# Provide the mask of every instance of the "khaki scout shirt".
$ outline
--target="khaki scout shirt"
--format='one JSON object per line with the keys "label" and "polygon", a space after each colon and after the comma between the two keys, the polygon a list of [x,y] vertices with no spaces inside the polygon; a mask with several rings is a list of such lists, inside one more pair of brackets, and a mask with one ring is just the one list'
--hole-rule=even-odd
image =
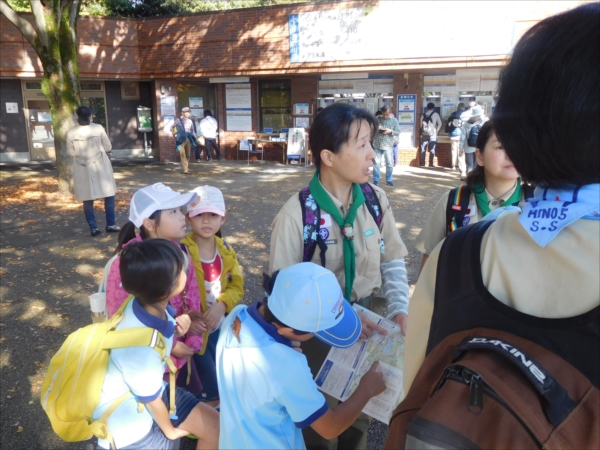
{"label": "khaki scout shirt", "polygon": [[[483,238],[480,258],[484,285],[495,298],[514,309],[523,313],[542,318],[562,318],[578,316],[600,305],[598,277],[600,270],[600,221],[581,219],[568,226],[544,248],[537,245],[518,221],[519,212],[503,213],[488,230]],[[436,276],[441,243],[432,252],[421,273],[409,306],[409,323],[406,343],[404,377],[404,389],[407,393],[424,359],[429,335],[434,302]]]}
{"label": "khaki scout shirt", "polygon": [[[356,258],[356,277],[353,285],[352,300],[362,299],[378,291],[382,283],[380,269],[380,263],[404,257],[408,253],[397,228],[395,220],[385,192],[381,189],[372,185],[380,202],[383,214],[381,234],[365,203],[359,208],[354,224],[354,243]],[[270,273],[301,262],[303,258],[303,223],[299,195],[295,194],[286,202],[273,221],[270,252]],[[340,228],[330,215],[321,208],[320,212],[322,221],[326,220],[326,226],[321,224],[321,229],[326,229],[329,236],[325,238],[328,248],[326,252],[326,268],[334,273],[343,289],[345,285],[345,277],[343,251],[343,236]],[[344,218],[346,209],[341,202],[327,192]],[[312,261],[320,266],[320,249],[316,247]],[[381,241],[382,237],[384,241],[385,253],[381,254]]]}
{"label": "khaki scout shirt", "polygon": [[[427,220],[425,225],[417,237],[415,243],[415,248],[426,255],[430,255],[438,243],[445,239],[446,235],[446,211],[448,198],[450,191],[442,195],[442,196]],[[464,217],[469,217],[469,224],[480,222],[483,216],[477,205],[475,195],[472,193],[469,200],[469,204],[467,213]],[[488,200],[488,204],[491,211],[502,207],[514,192],[517,186],[516,182],[514,187],[500,198],[496,199],[486,190],[486,195]]]}

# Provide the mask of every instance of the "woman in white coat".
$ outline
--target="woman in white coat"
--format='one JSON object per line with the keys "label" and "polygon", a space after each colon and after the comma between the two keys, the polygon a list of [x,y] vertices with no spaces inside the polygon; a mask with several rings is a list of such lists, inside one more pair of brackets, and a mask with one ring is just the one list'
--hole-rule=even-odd
{"label": "woman in white coat", "polygon": [[97,236],[101,234],[96,223],[93,204],[95,199],[104,198],[106,221],[106,232],[119,232],[120,230],[115,221],[115,200],[116,186],[111,163],[108,157],[110,153],[112,146],[104,129],[101,125],[92,123],[93,111],[88,106],[80,106],[77,110],[78,124],[67,132],[67,147],[68,153],[72,158],[72,165],[75,199],[83,202],[83,207],[85,216],[90,228],[92,236]]}

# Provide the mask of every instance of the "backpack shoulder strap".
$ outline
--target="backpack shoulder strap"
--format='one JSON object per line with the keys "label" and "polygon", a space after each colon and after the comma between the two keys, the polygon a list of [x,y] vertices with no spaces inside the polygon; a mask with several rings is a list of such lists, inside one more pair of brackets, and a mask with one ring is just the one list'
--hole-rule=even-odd
{"label": "backpack shoulder strap", "polygon": [[360,185],[363,193],[365,197],[365,203],[369,212],[373,218],[381,232],[382,228],[382,220],[383,218],[381,206],[379,199],[375,191],[369,183],[365,183]]}
{"label": "backpack shoulder strap", "polygon": [[452,189],[449,194],[446,210],[446,237],[452,232],[461,227],[468,207],[471,194],[471,190],[465,183],[465,185]]}
{"label": "backpack shoulder strap", "polygon": [[[302,213],[303,233],[304,242],[303,257],[303,262],[309,262],[312,260],[317,244],[321,251],[320,257],[322,266],[325,267],[325,254],[327,246],[319,234],[320,224],[320,209],[312,196],[308,187],[306,187],[299,191],[299,199]],[[315,203],[316,207],[315,209],[310,208],[311,203]]]}
{"label": "backpack shoulder strap", "polygon": [[[486,231],[494,221],[489,219],[461,228],[457,231],[450,234],[444,241],[440,250],[436,275],[434,306],[432,322],[438,318],[440,314],[445,314],[448,309],[443,309],[452,303],[454,310],[460,310],[460,306],[456,302],[463,298],[466,294],[476,292],[476,279],[481,277],[481,265],[475,267],[475,261],[479,261],[481,242]],[[446,328],[442,326],[431,327],[428,340],[426,354],[427,354],[448,335],[453,333],[454,322],[450,320]]]}
{"label": "backpack shoulder strap", "polygon": [[132,347],[148,347],[152,348],[158,352],[162,360],[166,355],[166,340],[162,334],[156,329],[145,327],[137,327],[114,331],[109,331],[104,338],[102,344],[102,349],[114,349]]}
{"label": "backpack shoulder strap", "polygon": [[534,194],[535,188],[532,186],[525,183],[523,183],[522,186],[523,194],[523,198],[526,199],[534,198]]}

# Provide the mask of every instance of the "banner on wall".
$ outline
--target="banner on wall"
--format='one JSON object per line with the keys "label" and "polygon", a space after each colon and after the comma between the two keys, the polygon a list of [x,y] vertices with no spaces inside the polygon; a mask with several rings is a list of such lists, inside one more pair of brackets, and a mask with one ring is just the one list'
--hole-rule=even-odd
{"label": "banner on wall", "polygon": [[[453,2],[425,1],[414,2],[404,1],[385,1],[372,8],[331,9],[288,15],[290,62],[295,63],[346,60],[422,58],[425,54],[439,57],[466,57],[509,54],[513,46],[515,33],[516,2],[488,1],[485,8],[457,7]],[[382,28],[394,17],[402,17],[399,27],[402,36],[418,36],[419,45],[381,45]],[[485,31],[475,39],[465,39],[456,29],[457,24],[474,24],[485,23]],[[433,33],[424,32],[424,20],[428,29],[437,31]],[[435,11],[435,14],[429,14],[424,18],[423,11]]]}
{"label": "banner on wall", "polygon": [[398,140],[398,148],[414,148],[415,144],[415,140],[414,136],[415,132],[416,116],[416,94],[399,94],[397,97],[397,111],[398,115],[397,117],[400,124],[400,134]]}
{"label": "banner on wall", "polygon": [[251,83],[228,83],[225,85],[226,109],[226,122],[228,131],[252,131],[251,89]]}

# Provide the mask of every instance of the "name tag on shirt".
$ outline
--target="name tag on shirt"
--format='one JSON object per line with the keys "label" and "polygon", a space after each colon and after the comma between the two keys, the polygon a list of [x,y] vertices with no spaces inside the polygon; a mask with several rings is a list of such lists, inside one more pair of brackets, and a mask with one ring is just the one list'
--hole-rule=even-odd
{"label": "name tag on shirt", "polygon": [[331,227],[332,225],[332,219],[330,214],[323,214],[320,219],[320,226],[323,227]]}
{"label": "name tag on shirt", "polygon": [[473,204],[468,206],[467,210],[465,215],[471,217],[476,215],[477,211],[477,205],[475,204]]}

